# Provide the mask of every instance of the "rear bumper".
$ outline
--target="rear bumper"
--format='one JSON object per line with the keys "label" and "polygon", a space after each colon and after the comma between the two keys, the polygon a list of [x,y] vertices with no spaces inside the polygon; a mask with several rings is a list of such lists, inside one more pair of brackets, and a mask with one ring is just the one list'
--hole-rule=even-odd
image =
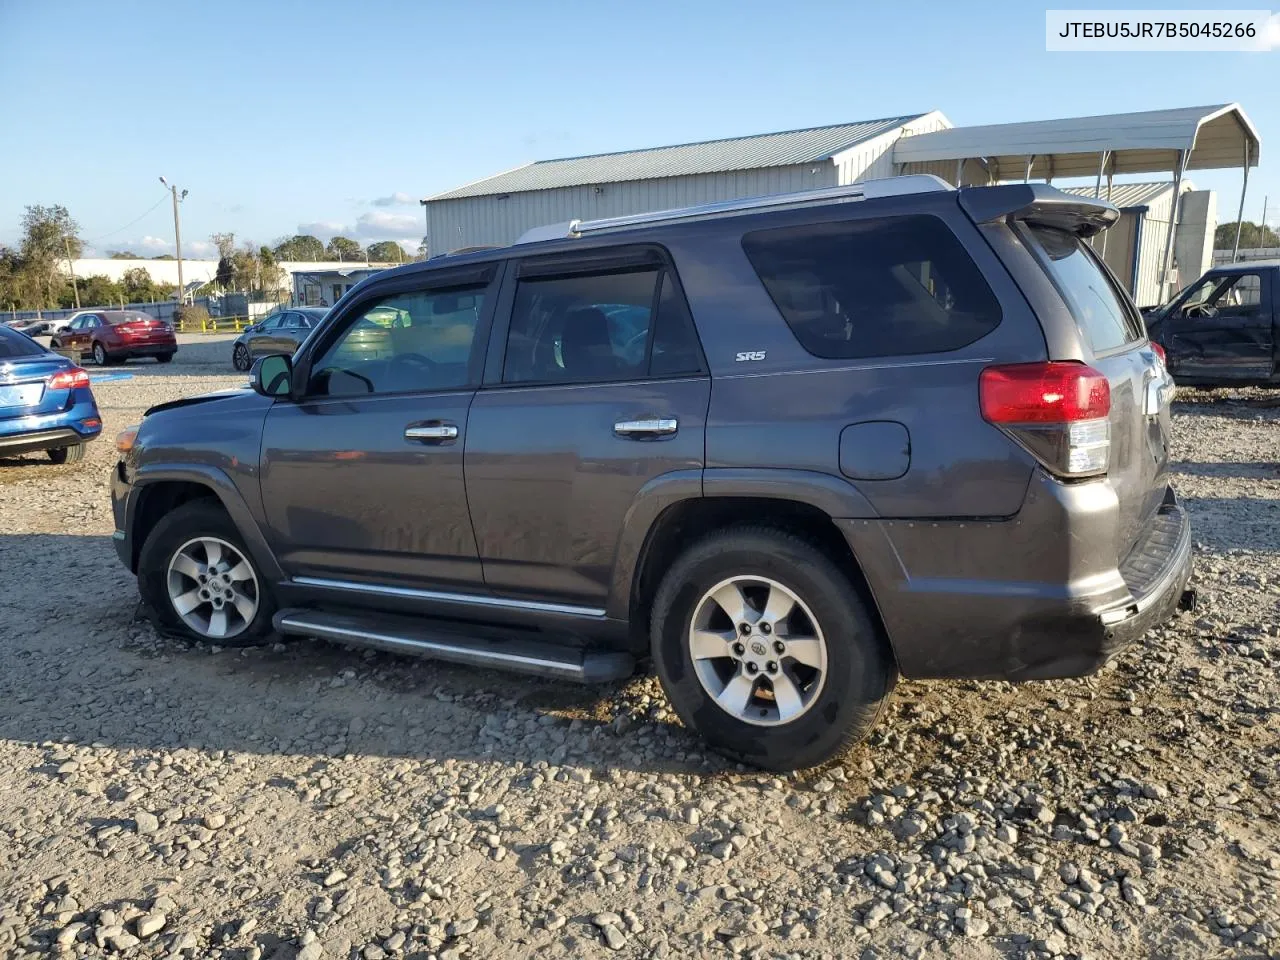
{"label": "rear bumper", "polygon": [[1191,534],[1188,516],[1169,487],[1163,504],[1128,557],[1119,566],[1115,562],[1116,499],[1106,483],[1064,485],[1043,477],[1033,482],[1020,515],[1005,521],[837,521],[862,565],[903,674],[908,677],[1031,680],[1088,675],[1175,610],[1191,574]]}
{"label": "rear bumper", "polygon": [[100,413],[92,401],[74,404],[70,409],[50,414],[0,421],[0,456],[9,456],[71,446],[96,438],[102,431]]}
{"label": "rear bumper", "polygon": [[143,356],[151,356],[174,353],[177,349],[176,341],[160,342],[148,342],[132,343],[127,341],[110,351],[116,355]]}

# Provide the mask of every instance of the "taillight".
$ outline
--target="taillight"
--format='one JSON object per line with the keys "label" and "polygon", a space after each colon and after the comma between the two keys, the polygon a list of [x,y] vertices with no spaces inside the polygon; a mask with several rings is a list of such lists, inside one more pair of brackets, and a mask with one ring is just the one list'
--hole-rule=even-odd
{"label": "taillight", "polygon": [[60,371],[49,378],[47,382],[47,388],[54,390],[71,389],[90,386],[89,374],[84,369],[77,367],[73,367],[68,369]]}
{"label": "taillight", "polygon": [[1157,356],[1161,363],[1167,367],[1167,359],[1165,349],[1158,343],[1151,341],[1149,345],[1154,354]]}
{"label": "taillight", "polygon": [[983,417],[1013,437],[1054,474],[1064,477],[1086,477],[1105,473],[1109,463],[1110,433],[1110,390],[1106,376],[1079,362],[1041,362],[996,366],[983,369],[980,378],[980,404]]}

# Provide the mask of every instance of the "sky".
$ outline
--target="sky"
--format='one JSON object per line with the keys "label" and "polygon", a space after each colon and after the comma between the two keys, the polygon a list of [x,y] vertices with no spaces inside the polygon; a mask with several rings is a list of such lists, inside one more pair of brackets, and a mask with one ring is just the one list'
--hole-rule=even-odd
{"label": "sky", "polygon": [[[183,256],[208,256],[215,231],[263,245],[298,232],[400,240],[415,249],[425,227],[420,198],[539,159],[606,152],[940,110],[958,126],[1239,101],[1262,136],[1262,164],[1251,173],[1245,219],[1257,221],[1269,195],[1269,223],[1280,224],[1280,52],[1262,53],[1046,53],[1045,6],[1024,2],[871,3],[737,0],[547,2],[334,0],[194,3],[0,1],[0,244],[16,242],[26,204],[63,204],[71,211],[91,252],[173,253],[173,218],[160,175],[190,192],[182,205]],[[1218,190],[1219,220],[1235,220],[1241,180],[1239,170],[1191,174],[1196,186]]]}

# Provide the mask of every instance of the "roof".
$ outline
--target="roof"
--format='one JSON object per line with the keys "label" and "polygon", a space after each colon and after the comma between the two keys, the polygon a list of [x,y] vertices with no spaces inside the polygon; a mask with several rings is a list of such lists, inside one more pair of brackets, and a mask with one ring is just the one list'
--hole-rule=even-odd
{"label": "roof", "polygon": [[[1109,193],[1104,183],[1098,198],[1106,200],[1121,210],[1148,206],[1164,194],[1173,192],[1173,181],[1157,181],[1155,182],[1121,183],[1114,184]],[[1095,197],[1095,185],[1073,187],[1062,187],[1063,192],[1074,195],[1091,198]],[[1195,188],[1186,180],[1182,180],[1182,188],[1184,192]]]}
{"label": "roof", "polygon": [[1206,273],[1211,273],[1238,270],[1242,268],[1249,269],[1259,268],[1264,269],[1273,269],[1280,268],[1280,259],[1261,259],[1259,260],[1241,260],[1230,263],[1220,264],[1212,266]]}
{"label": "roof", "polygon": [[535,162],[426,198],[425,202],[586,185],[802,164],[829,160],[838,153],[925,116],[925,113],[678,145]]}
{"label": "roof", "polygon": [[984,158],[994,179],[1024,179],[1027,157],[1037,157],[1033,176],[1071,177],[1096,175],[1103,150],[1114,153],[1108,168],[1112,173],[1146,173],[1173,170],[1178,151],[1190,151],[1185,169],[1213,169],[1243,166],[1247,143],[1250,166],[1258,165],[1260,141],[1255,128],[1238,104],[1229,104],[1017,123],[959,127],[901,138],[894,146],[893,159],[896,165]]}

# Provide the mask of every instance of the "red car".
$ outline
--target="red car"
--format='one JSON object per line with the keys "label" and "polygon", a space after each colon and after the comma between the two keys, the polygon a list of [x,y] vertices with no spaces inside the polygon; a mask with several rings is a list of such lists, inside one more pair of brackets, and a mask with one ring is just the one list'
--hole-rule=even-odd
{"label": "red car", "polygon": [[66,328],[52,337],[51,346],[55,348],[78,348],[82,356],[91,354],[96,364],[105,365],[140,356],[154,356],[161,364],[171,361],[178,347],[173,325],[137,311],[96,311],[81,314]]}

